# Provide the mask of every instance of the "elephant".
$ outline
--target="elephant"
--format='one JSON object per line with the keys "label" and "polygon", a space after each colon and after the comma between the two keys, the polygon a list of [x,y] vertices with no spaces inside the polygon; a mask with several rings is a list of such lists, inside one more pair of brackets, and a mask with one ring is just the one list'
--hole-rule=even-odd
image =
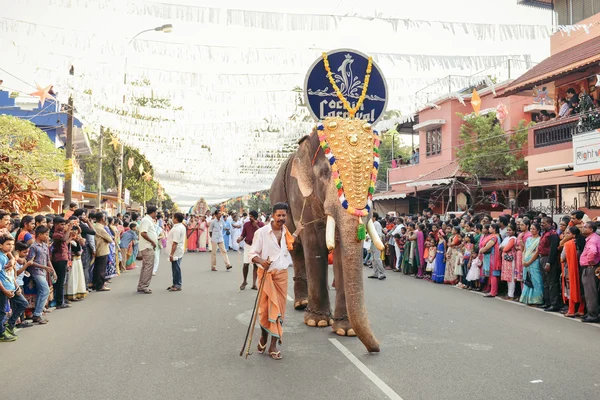
{"label": "elephant", "polygon": [[[325,327],[331,325],[334,332],[341,336],[357,336],[369,352],[380,352],[380,346],[371,329],[364,303],[362,241],[358,240],[357,231],[360,219],[343,208],[339,198],[339,187],[332,176],[332,165],[322,149],[318,131],[316,129],[298,141],[298,149],[283,162],[270,188],[270,203],[286,202],[289,208],[286,226],[291,233],[301,224],[305,227],[300,233],[292,251],[294,275],[294,309],[304,310],[304,322],[309,326]],[[328,286],[328,251],[333,249],[336,297],[333,315],[331,313]],[[373,167],[372,132],[359,132],[371,141],[366,157],[358,168],[362,171],[369,171],[369,178]],[[375,236],[370,210],[368,215],[360,220],[366,224],[371,237]],[[357,137],[348,135],[348,143],[355,144]],[[381,249],[383,245],[377,236],[374,244]],[[364,198],[366,204],[368,185],[363,186]],[[360,186],[367,177],[360,174]],[[340,171],[340,175],[345,177],[346,171]]]}

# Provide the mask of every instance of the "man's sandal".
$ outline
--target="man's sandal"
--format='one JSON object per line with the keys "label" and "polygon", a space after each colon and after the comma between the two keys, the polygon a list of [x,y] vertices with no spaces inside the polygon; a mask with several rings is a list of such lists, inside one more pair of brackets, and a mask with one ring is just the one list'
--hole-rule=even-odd
{"label": "man's sandal", "polygon": [[242,284],[240,287],[240,290],[245,290],[246,285],[247,287],[247,282],[246,284]]}
{"label": "man's sandal", "polygon": [[283,358],[280,351],[276,351],[278,352],[270,352],[269,354],[272,359],[277,360],[281,360]]}
{"label": "man's sandal", "polygon": [[265,351],[267,344],[261,345],[260,341],[259,340],[258,347],[258,352],[259,354],[263,354]]}

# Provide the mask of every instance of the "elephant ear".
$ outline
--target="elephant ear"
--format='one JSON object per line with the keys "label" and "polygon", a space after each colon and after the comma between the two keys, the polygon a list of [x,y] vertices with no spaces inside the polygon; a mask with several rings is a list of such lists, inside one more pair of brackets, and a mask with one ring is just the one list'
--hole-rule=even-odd
{"label": "elephant ear", "polygon": [[311,151],[311,142],[308,135],[300,140],[299,147],[291,161],[291,168],[290,175],[298,180],[298,186],[303,197],[308,197],[313,193],[314,183],[314,178],[312,166]]}

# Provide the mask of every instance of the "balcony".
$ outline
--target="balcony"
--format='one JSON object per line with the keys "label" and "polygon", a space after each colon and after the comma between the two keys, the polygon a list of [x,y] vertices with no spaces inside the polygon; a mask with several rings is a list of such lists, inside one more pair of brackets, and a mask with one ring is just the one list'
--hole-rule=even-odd
{"label": "balcony", "polygon": [[533,128],[534,144],[534,148],[538,148],[551,146],[572,141],[572,137],[577,131],[577,126],[579,121],[579,117],[573,117],[562,120],[550,121],[547,123],[542,123],[537,125]]}
{"label": "balcony", "polygon": [[577,134],[594,130],[600,128],[600,115],[597,109],[589,112],[576,115],[566,118],[538,124],[532,128],[533,132],[534,148],[541,148],[549,146],[553,146],[559,144],[572,142],[572,137]]}

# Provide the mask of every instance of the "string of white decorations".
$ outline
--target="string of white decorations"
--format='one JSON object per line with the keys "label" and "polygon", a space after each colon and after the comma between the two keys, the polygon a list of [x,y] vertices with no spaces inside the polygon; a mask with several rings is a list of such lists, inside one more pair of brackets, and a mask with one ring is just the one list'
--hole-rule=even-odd
{"label": "string of white decorations", "polygon": [[[47,6],[86,11],[117,12],[138,17],[154,17],[158,15],[168,20],[194,23],[220,25],[279,31],[331,31],[337,29],[341,24],[355,20],[376,21],[387,23],[393,33],[414,29],[437,28],[455,35],[460,33],[473,36],[479,40],[527,40],[547,38],[556,31],[569,34],[580,29],[588,33],[593,24],[558,25],[492,24],[465,22],[417,20],[404,18],[365,15],[356,13],[340,15],[312,14],[301,14],[219,8],[152,2],[141,0],[105,0],[101,1],[79,0],[46,0]],[[26,2],[39,4],[38,0],[23,0]]]}

